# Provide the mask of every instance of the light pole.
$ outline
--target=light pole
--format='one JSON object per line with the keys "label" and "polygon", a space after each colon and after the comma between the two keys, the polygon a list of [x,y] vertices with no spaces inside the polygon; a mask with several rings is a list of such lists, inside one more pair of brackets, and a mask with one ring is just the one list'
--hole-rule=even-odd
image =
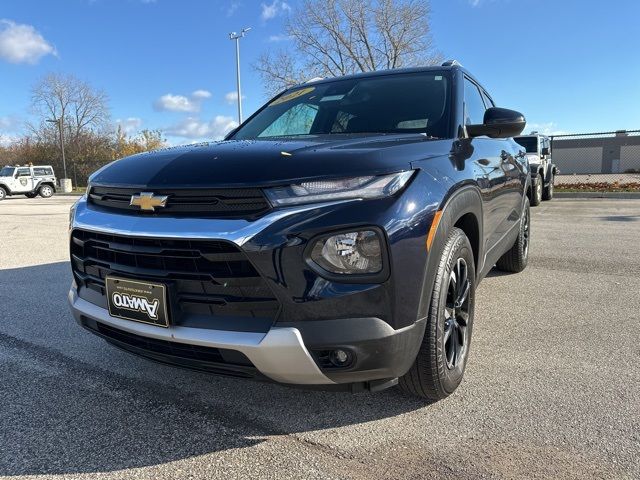
{"label": "light pole", "polygon": [[232,32],[229,35],[230,40],[235,40],[236,50],[236,62],[237,84],[237,96],[238,118],[238,122],[242,124],[242,101],[241,92],[240,69],[240,61],[239,42],[240,38],[243,38],[248,31],[251,30],[251,27],[241,29],[240,33]]}
{"label": "light pole", "polygon": [[52,123],[56,123],[58,127],[59,131],[59,137],[62,156],[63,170],[65,180],[67,178],[66,163],[64,145],[63,131],[62,118],[57,119],[48,119],[45,121]]}

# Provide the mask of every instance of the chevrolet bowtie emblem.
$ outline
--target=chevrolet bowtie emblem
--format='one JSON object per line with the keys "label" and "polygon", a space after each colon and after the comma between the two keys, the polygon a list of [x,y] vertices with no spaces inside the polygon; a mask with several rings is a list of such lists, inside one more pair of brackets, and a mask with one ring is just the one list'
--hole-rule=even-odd
{"label": "chevrolet bowtie emblem", "polygon": [[138,206],[141,210],[148,211],[155,211],[155,208],[165,207],[168,197],[167,195],[156,195],[151,192],[143,192],[131,196],[130,206]]}

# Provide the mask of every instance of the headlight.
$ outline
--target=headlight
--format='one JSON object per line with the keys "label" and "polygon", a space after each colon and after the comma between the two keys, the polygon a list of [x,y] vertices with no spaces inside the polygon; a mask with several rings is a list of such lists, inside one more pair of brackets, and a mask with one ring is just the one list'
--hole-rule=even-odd
{"label": "headlight", "polygon": [[383,267],[382,258],[382,242],[378,233],[371,230],[358,231],[338,234],[316,241],[311,251],[311,260],[328,272],[339,274],[373,274],[381,272]]}
{"label": "headlight", "polygon": [[273,206],[279,206],[345,199],[366,199],[379,198],[393,195],[404,187],[415,172],[411,170],[387,175],[354,177],[335,180],[300,182],[302,183],[287,186],[265,189],[265,194]]}

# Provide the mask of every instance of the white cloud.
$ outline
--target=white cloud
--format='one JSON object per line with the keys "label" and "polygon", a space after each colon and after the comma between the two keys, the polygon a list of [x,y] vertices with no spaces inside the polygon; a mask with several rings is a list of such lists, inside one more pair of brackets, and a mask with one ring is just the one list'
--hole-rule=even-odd
{"label": "white cloud", "polygon": [[239,124],[231,117],[219,115],[207,122],[195,117],[188,117],[175,125],[163,130],[166,135],[191,139],[214,140],[219,140],[227,133]]}
{"label": "white cloud", "polygon": [[[0,146],[6,147],[11,145],[19,140],[19,137],[14,135],[8,135],[0,133]],[[4,165],[1,162],[0,165]]]}
{"label": "white cloud", "polygon": [[234,1],[230,3],[226,9],[226,16],[229,17],[233,16],[236,11],[240,8],[241,4],[240,2]]}
{"label": "white cloud", "polygon": [[[229,104],[233,104],[237,102],[238,96],[237,91],[231,91],[233,92],[228,92],[224,97],[226,102]],[[246,95],[242,95],[242,100],[246,99]]]}
{"label": "white cloud", "polygon": [[192,96],[193,99],[207,99],[211,97],[212,95],[210,91],[204,90],[200,89],[202,90],[197,90],[193,92],[191,96]]}
{"label": "white cloud", "polygon": [[278,42],[287,41],[291,40],[291,37],[287,35],[281,34],[283,35],[271,35],[268,37],[268,41],[271,42]]}
{"label": "white cloud", "polygon": [[115,121],[116,125],[121,127],[124,133],[128,135],[136,134],[140,129],[143,123],[141,118],[137,117],[129,117],[125,119],[118,119]]}
{"label": "white cloud", "polygon": [[169,93],[162,96],[154,102],[154,109],[161,111],[189,112],[192,113],[199,112],[201,108],[201,103],[205,100],[211,97],[211,93],[206,90],[196,90],[188,96],[180,95],[176,95]]}
{"label": "white cloud", "polygon": [[273,0],[271,4],[261,3],[261,16],[262,20],[266,21],[274,18],[278,15],[287,12],[291,12],[291,7],[287,2],[280,0]]}
{"label": "white cloud", "polygon": [[55,48],[49,43],[44,38],[33,26],[25,24],[18,24],[10,20],[4,19],[0,19],[0,58],[12,63],[21,63],[36,64],[42,57],[50,54],[57,55]]}
{"label": "white cloud", "polygon": [[531,123],[527,122],[525,129],[523,131],[523,135],[528,134],[534,131],[544,135],[558,135],[567,134],[568,132],[559,129],[555,122],[537,123]]}
{"label": "white cloud", "polygon": [[21,131],[24,124],[24,120],[16,115],[9,115],[7,116],[0,117],[0,133],[6,136],[10,136]]}

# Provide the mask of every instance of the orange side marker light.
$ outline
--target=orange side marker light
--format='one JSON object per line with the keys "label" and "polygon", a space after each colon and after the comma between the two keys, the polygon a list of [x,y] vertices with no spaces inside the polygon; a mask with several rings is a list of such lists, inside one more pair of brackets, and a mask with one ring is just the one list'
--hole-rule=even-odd
{"label": "orange side marker light", "polygon": [[430,251],[433,242],[435,238],[435,235],[443,213],[444,211],[440,210],[435,213],[427,238],[426,245],[427,251]]}

